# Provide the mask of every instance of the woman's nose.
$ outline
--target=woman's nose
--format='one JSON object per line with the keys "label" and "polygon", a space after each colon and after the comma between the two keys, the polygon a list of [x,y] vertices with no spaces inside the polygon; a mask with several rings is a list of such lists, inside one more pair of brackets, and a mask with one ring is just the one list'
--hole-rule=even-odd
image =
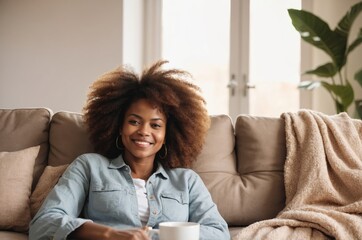
{"label": "woman's nose", "polygon": [[144,136],[148,136],[149,135],[149,131],[148,127],[143,125],[143,126],[140,127],[137,132],[138,134]]}

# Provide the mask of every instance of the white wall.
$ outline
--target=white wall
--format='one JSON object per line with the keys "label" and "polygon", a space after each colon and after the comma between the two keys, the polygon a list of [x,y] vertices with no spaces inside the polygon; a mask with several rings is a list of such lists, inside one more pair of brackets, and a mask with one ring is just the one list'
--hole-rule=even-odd
{"label": "white wall", "polygon": [[[329,24],[331,29],[335,29],[335,28],[339,21],[345,14],[351,6],[360,1],[360,0],[320,0],[316,1],[313,1],[313,12]],[[361,45],[351,53],[348,60],[348,72],[347,74],[348,78],[355,90],[355,95],[358,98],[362,98],[362,88],[353,78],[354,74],[357,70],[362,68],[362,63],[361,59],[362,53],[362,47]],[[335,114],[336,112],[333,101],[328,93],[325,89],[321,88],[313,92],[312,98],[313,109],[330,114]],[[312,59],[314,67],[316,67],[327,62],[329,59],[325,53],[315,48],[313,50],[313,55]],[[355,39],[359,30],[362,26],[362,12],[352,25],[351,40]],[[355,112],[355,105],[353,104],[349,109],[350,116],[354,116]]]}
{"label": "white wall", "polygon": [[84,104],[90,84],[100,75],[122,64],[122,0],[109,0],[105,1],[95,0],[65,0],[59,1],[49,0],[16,1],[10,0],[0,0],[0,108],[44,107],[48,107],[55,111],[64,110],[80,112]]}

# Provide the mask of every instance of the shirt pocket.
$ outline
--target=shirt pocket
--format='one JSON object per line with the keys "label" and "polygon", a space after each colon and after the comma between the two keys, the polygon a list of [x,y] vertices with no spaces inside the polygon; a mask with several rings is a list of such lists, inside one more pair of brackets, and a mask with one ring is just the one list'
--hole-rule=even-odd
{"label": "shirt pocket", "polygon": [[189,200],[183,192],[163,192],[162,194],[161,192],[162,213],[166,220],[173,221],[188,221],[189,211]]}
{"label": "shirt pocket", "polygon": [[127,188],[119,184],[111,184],[96,184],[91,187],[90,192],[89,201],[89,205],[93,212],[101,214],[113,212],[121,207],[121,205],[128,203],[123,202],[127,200],[126,194],[127,196]]}

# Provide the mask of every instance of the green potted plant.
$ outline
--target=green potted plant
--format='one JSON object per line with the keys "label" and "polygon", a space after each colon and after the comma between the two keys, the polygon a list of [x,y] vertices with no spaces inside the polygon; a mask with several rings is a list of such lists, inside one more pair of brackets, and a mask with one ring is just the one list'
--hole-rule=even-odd
{"label": "green potted plant", "polygon": [[[351,27],[354,21],[362,10],[362,1],[351,7],[338,23],[337,27],[332,31],[328,24],[320,18],[312,13],[304,10],[288,9],[289,15],[295,28],[300,34],[302,39],[308,43],[324,51],[330,57],[330,61],[312,70],[306,71],[305,74],[317,75],[320,78],[329,78],[331,81],[321,80],[303,81],[300,83],[299,88],[310,90],[320,86],[324,87],[329,93],[334,101],[337,113],[347,111],[348,108],[355,100],[357,109],[359,103],[354,98],[354,91],[347,76],[346,66],[348,59],[348,55],[362,43],[362,27],[359,31],[357,38],[352,41],[349,41]],[[362,68],[355,73],[354,78],[362,88]],[[362,115],[359,116],[362,120]]]}

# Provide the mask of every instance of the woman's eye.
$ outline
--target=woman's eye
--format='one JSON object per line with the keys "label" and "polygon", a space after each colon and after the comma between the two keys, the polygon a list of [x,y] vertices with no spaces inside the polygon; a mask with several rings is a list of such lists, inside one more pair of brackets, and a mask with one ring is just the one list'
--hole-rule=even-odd
{"label": "woman's eye", "polygon": [[160,128],[162,126],[158,124],[152,124],[152,127],[155,128]]}
{"label": "woman's eye", "polygon": [[138,125],[141,123],[139,121],[135,120],[129,120],[129,123],[132,125]]}

